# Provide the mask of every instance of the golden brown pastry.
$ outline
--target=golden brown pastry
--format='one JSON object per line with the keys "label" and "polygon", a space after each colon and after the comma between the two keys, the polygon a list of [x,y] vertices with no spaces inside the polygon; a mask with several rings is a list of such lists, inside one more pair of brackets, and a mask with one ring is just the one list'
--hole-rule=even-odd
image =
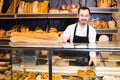
{"label": "golden brown pastry", "polygon": [[4,0],[0,0],[0,14],[2,12],[3,4],[4,4]]}
{"label": "golden brown pastry", "polygon": [[108,25],[109,29],[116,29],[115,24],[115,22],[113,21],[108,21]]}
{"label": "golden brown pastry", "polygon": [[95,77],[96,76],[95,72],[91,70],[87,70],[86,73],[87,76],[91,77]]}
{"label": "golden brown pastry", "polygon": [[35,1],[32,3],[33,7],[32,5],[33,13],[38,13],[38,6],[39,2],[37,1]]}
{"label": "golden brown pastry", "polygon": [[18,13],[21,14],[25,13],[25,2],[24,1],[20,1],[18,9]]}
{"label": "golden brown pastry", "polygon": [[48,79],[49,78],[49,74],[47,73],[42,73],[41,75],[41,79]]}
{"label": "golden brown pastry", "polygon": [[86,76],[86,72],[83,70],[78,70],[78,75],[81,76]]}
{"label": "golden brown pastry", "polygon": [[110,7],[111,1],[112,0],[98,0],[97,6],[100,7],[105,8],[106,7]]}
{"label": "golden brown pastry", "polygon": [[90,70],[84,71],[86,70],[78,70],[78,75],[82,77],[95,77],[96,75],[94,71]]}
{"label": "golden brown pastry", "polygon": [[59,13],[63,14],[68,13],[70,12],[67,10],[59,10]]}
{"label": "golden brown pastry", "polygon": [[62,80],[62,76],[58,75],[53,75],[52,78],[52,80]]}
{"label": "golden brown pastry", "polygon": [[53,9],[53,8],[49,10],[49,13],[55,14],[53,13],[59,13],[59,10],[57,9]]}
{"label": "golden brown pastry", "polygon": [[70,80],[79,80],[79,78],[73,77],[71,76],[67,79]]}
{"label": "golden brown pastry", "polygon": [[5,36],[5,30],[1,29],[0,30],[0,38],[6,37]]}

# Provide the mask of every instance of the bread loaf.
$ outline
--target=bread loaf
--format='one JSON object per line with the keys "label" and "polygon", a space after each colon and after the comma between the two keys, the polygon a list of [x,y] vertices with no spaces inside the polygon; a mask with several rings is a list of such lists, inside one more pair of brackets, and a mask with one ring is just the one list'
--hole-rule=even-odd
{"label": "bread loaf", "polygon": [[32,13],[32,4],[30,2],[26,2],[25,5],[25,13]]}
{"label": "bread loaf", "polygon": [[50,13],[54,14],[55,13],[59,13],[59,10],[57,9],[50,9],[49,12]]}
{"label": "bread loaf", "polygon": [[111,1],[112,0],[98,0],[97,6],[102,8],[109,7],[110,7]]}
{"label": "bread loaf", "polygon": [[5,36],[5,30],[1,29],[0,30],[0,38],[6,37]]}
{"label": "bread loaf", "polygon": [[42,14],[43,13],[48,13],[48,4],[49,2],[48,1],[44,1],[43,4]]}
{"label": "bread loaf", "polygon": [[19,8],[18,9],[18,13],[21,14],[25,13],[25,2],[24,1],[20,1]]}
{"label": "bread loaf", "polygon": [[0,0],[0,14],[2,12],[3,4],[4,4],[4,0]]}
{"label": "bread loaf", "polygon": [[38,6],[39,2],[37,1],[35,1],[31,4],[33,4],[33,8],[31,9],[33,9],[33,13],[38,13]]}
{"label": "bread loaf", "polygon": [[113,21],[108,21],[108,25],[109,29],[116,29],[115,24],[115,22]]}

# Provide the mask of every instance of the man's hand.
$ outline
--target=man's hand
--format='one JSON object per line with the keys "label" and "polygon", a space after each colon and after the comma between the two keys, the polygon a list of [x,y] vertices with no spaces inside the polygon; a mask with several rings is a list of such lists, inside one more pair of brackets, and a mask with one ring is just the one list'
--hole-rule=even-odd
{"label": "man's hand", "polygon": [[90,57],[89,64],[90,65],[93,61],[94,66],[97,66],[98,65],[96,57]]}

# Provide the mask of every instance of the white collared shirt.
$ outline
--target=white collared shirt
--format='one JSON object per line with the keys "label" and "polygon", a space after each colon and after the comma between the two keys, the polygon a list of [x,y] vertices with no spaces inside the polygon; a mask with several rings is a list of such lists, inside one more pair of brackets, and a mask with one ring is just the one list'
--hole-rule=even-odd
{"label": "white collared shirt", "polygon": [[[75,35],[85,37],[83,36],[87,36],[87,25],[84,26],[86,27],[81,28],[83,27],[79,27],[81,26],[77,23],[76,23],[69,25],[65,30],[61,36],[63,38],[67,38],[71,41],[69,42],[73,42],[74,31],[75,29],[76,24],[78,24],[77,27]],[[95,43],[96,39],[96,31],[90,24],[89,26],[89,43]]]}
{"label": "white collared shirt", "polygon": [[[79,24],[80,23],[75,23],[70,25],[65,29],[65,30],[61,36],[62,38],[66,38],[70,40],[70,42],[74,42],[73,41],[74,32],[76,24],[78,24],[77,27],[75,35],[84,37],[87,36],[87,25],[86,23],[85,27],[82,28]],[[96,31],[90,24],[89,26],[89,44],[95,44],[96,40]],[[89,56],[90,55],[92,57],[96,57],[96,52],[90,52]],[[95,46],[94,45],[94,47],[95,47]]]}

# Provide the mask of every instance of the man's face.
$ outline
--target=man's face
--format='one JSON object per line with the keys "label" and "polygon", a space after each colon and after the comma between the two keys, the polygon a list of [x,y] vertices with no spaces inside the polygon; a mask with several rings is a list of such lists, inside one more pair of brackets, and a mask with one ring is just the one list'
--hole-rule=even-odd
{"label": "man's face", "polygon": [[79,12],[78,17],[80,25],[86,25],[88,22],[90,18],[90,15],[88,10],[86,9],[87,10],[82,10],[82,8]]}

